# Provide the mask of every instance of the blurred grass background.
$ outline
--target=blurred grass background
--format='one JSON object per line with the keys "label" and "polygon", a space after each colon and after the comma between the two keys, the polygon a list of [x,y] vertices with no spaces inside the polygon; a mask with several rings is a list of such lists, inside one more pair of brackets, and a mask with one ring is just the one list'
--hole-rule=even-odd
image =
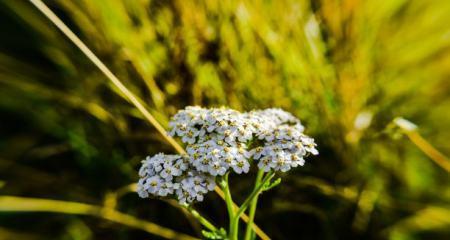
{"label": "blurred grass background", "polygon": [[[54,0],[46,2],[135,94],[142,98],[160,122],[165,125],[172,114],[188,105],[216,106],[225,105],[242,111],[257,108],[280,107],[293,113],[306,125],[307,133],[318,140],[320,155],[284,177],[284,183],[262,197],[255,222],[274,239],[450,239],[450,180],[448,172],[436,164],[403,134],[392,122],[395,117],[404,117],[417,125],[419,133],[446,156],[450,155],[450,1],[405,0],[247,1]],[[136,181],[140,160],[151,154],[174,151],[79,50],[27,1],[0,1],[0,229],[0,239],[160,239],[144,223],[155,224],[199,238],[199,225],[170,202],[140,199],[126,187]],[[212,192],[206,201],[196,207],[219,225],[227,225],[224,204]],[[251,185],[252,177],[234,178],[233,191],[239,202]],[[139,222],[121,222],[122,216],[104,214],[101,209],[116,209]],[[65,214],[40,212],[36,213],[21,212],[38,207]],[[74,202],[89,204],[80,206]]]}

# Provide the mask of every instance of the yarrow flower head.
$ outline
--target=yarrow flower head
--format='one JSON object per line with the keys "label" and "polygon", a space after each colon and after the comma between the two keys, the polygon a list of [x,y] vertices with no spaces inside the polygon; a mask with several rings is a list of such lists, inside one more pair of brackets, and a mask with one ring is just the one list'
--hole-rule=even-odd
{"label": "yarrow flower head", "polygon": [[165,155],[161,153],[143,161],[140,171],[141,178],[138,184],[138,192],[141,197],[148,197],[149,194],[160,197],[173,196],[183,203],[190,203],[194,201],[202,201],[206,193],[213,190],[215,186],[215,177],[222,176],[231,171],[238,174],[248,173],[253,163],[265,172],[274,171],[285,172],[297,166],[303,166],[305,162],[304,157],[310,154],[314,155],[318,154],[314,140],[303,133],[304,128],[298,119],[291,114],[280,109],[273,108],[242,113],[228,108],[214,108],[208,109],[191,106],[181,110],[173,116],[169,124],[170,129],[168,134],[173,137],[179,137],[186,146],[187,155]]}
{"label": "yarrow flower head", "polygon": [[149,197],[149,194],[160,197],[164,197],[175,194],[180,202],[189,203],[195,200],[202,201],[205,194],[214,189],[215,185],[213,177],[200,173],[190,168],[189,158],[187,156],[171,155],[167,155],[160,153],[152,157],[148,157],[142,161],[142,165],[139,172],[140,178],[137,191],[140,197],[144,198]]}

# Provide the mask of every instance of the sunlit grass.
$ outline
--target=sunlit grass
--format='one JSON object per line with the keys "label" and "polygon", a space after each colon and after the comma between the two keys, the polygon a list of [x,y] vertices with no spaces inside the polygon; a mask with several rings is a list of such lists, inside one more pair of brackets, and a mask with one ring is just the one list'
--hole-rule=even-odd
{"label": "sunlit grass", "polygon": [[[450,201],[446,155],[450,155],[450,84],[450,28],[446,22],[450,22],[450,2],[425,0],[353,1],[176,1],[164,3],[153,1],[87,1],[46,1],[129,89],[163,127],[167,122],[167,117],[186,105],[197,104],[207,106],[227,105],[240,110],[271,107],[281,107],[296,114],[307,127],[308,133],[319,140],[321,158],[292,177],[292,185],[281,190],[273,197],[274,209],[262,209],[262,217],[255,222],[265,225],[284,208],[307,216],[327,216],[318,220],[332,234],[342,234],[338,228],[359,236],[366,236],[379,232],[395,239],[415,239],[418,234],[432,233],[447,236],[449,223],[441,220]],[[122,99],[123,94],[27,1],[8,1],[1,3],[3,13],[15,22],[15,32],[10,27],[2,40],[7,48],[0,49],[0,110],[13,120],[4,123],[9,124],[20,118],[25,130],[19,134],[6,131],[0,137],[1,159],[8,159],[0,170],[4,194],[43,197],[49,194],[41,184],[38,190],[29,190],[19,170],[24,165],[39,173],[60,176],[52,170],[54,158],[67,159],[78,170],[63,168],[61,175],[73,176],[62,183],[67,189],[70,184],[84,186],[93,199],[111,187],[104,179],[95,179],[98,189],[94,192],[88,181],[79,183],[91,170],[106,169],[119,175],[113,187],[123,186],[135,181],[134,171],[140,159],[131,158],[144,152],[154,153],[172,149],[166,140],[145,122],[141,112]],[[42,158],[27,155],[31,150],[64,142],[66,155],[54,151]],[[412,134],[391,126],[395,117],[404,117],[419,126]],[[274,238],[288,238],[290,233],[281,226],[268,227]],[[326,219],[338,219],[348,217],[351,223],[333,225]],[[411,223],[417,221],[438,222],[422,228]],[[299,184],[306,176],[311,177],[313,184]],[[60,197],[83,198],[83,194],[73,193]],[[356,120],[365,118],[368,124],[361,127]],[[324,202],[337,206],[332,212]]]}

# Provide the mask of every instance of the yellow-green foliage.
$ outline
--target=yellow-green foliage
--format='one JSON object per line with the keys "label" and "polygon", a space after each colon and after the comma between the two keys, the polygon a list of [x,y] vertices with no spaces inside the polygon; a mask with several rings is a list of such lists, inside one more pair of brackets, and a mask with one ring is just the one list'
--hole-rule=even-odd
{"label": "yellow-green foliage", "polygon": [[[284,225],[288,219],[302,231],[298,236],[330,239],[355,238],[389,238],[396,239],[445,238],[450,236],[450,196],[449,173],[433,162],[392,124],[394,118],[403,117],[418,125],[418,131],[446,156],[450,153],[450,1],[405,0],[241,1],[60,0],[46,2],[135,94],[142,98],[159,121],[166,124],[171,114],[188,105],[217,106],[224,105],[241,110],[257,108],[280,107],[293,113],[305,123],[308,134],[317,139],[321,156],[287,177],[284,184],[272,195],[263,196],[274,203],[263,203],[256,219],[274,239],[296,239],[294,230]],[[74,201],[101,202],[104,193],[135,181],[139,160],[148,154],[171,149],[164,141],[121,96],[120,92],[41,14],[28,1],[3,1],[1,5],[0,74],[0,182],[6,194],[67,199]],[[156,202],[138,201],[132,195],[124,207],[130,212],[167,225],[171,218],[180,216],[176,210],[161,211]],[[21,217],[13,214],[0,217],[0,236],[22,228],[1,222]],[[87,227],[77,220],[66,218],[64,227],[68,228]],[[87,226],[95,234],[84,234],[90,238],[102,235],[101,225]],[[172,226],[195,235],[186,223]],[[30,233],[39,236],[48,234],[30,227]],[[155,214],[147,216],[140,211],[154,211],[168,216]],[[70,239],[70,231],[59,235]],[[65,179],[57,184],[50,183],[59,178]],[[49,216],[33,215],[36,220]],[[272,223],[273,218],[280,220],[280,224]],[[246,186],[236,186],[237,192]]]}

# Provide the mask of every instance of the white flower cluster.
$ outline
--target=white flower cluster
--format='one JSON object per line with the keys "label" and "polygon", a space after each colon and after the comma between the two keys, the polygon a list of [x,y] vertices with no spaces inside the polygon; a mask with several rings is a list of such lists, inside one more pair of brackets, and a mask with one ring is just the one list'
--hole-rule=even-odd
{"label": "white flower cluster", "polygon": [[187,156],[171,155],[167,155],[160,153],[152,157],[148,157],[143,161],[139,172],[140,178],[137,191],[140,197],[145,198],[151,194],[157,196],[164,197],[175,194],[181,203],[189,203],[196,200],[201,202],[206,193],[213,190],[215,186],[215,182],[213,177],[203,174],[189,168],[189,159]]}
{"label": "white flower cluster", "polygon": [[258,167],[266,172],[270,171],[272,169],[276,171],[280,171],[285,172],[291,169],[292,167],[303,166],[305,162],[303,157],[308,154],[318,155],[318,152],[315,148],[316,145],[313,139],[303,134],[303,126],[298,123],[292,126],[288,125],[280,125],[269,134],[263,133],[258,136],[259,139],[264,141],[264,145],[257,147],[252,150],[252,156],[255,161],[258,161]]}
{"label": "white flower cluster", "polygon": [[204,195],[215,187],[214,176],[221,176],[232,170],[238,174],[249,172],[251,161],[257,162],[257,166],[267,172],[271,170],[285,172],[296,166],[304,166],[304,157],[308,154],[318,155],[313,139],[303,134],[304,129],[299,120],[291,114],[279,109],[270,109],[254,111],[243,113],[225,108],[217,108],[207,109],[199,107],[188,107],[175,114],[169,124],[170,130],[168,135],[180,137],[186,145],[187,156],[169,155],[159,154],[144,161],[140,171],[141,179],[139,183],[139,193],[141,197],[147,197],[149,193],[158,196],[176,195],[180,202],[202,201]]}

